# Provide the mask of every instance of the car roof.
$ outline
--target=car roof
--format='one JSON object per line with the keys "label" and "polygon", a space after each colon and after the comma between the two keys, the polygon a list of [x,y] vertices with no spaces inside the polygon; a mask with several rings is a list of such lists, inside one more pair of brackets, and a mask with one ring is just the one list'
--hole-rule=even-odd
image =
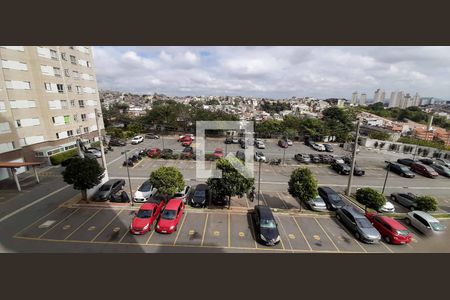
{"label": "car roof", "polygon": [[362,218],[360,217],[365,217],[362,212],[357,211],[354,207],[349,205],[345,205],[345,206],[341,208],[344,209],[350,213],[355,217]]}
{"label": "car roof", "polygon": [[389,225],[394,229],[403,230],[407,228],[401,224],[401,223],[394,219],[389,217],[385,216],[378,215],[377,217],[384,221],[385,223]]}
{"label": "car roof", "polygon": [[439,222],[438,220],[429,214],[425,212],[417,210],[416,210],[409,212],[412,214],[416,214],[420,216],[426,220],[430,222]]}
{"label": "car roof", "polygon": [[182,201],[181,199],[173,198],[169,200],[165,207],[165,209],[178,209],[179,206]]}
{"label": "car roof", "polygon": [[331,188],[326,186],[323,186],[318,188],[320,189],[327,193],[327,194],[332,193],[336,194],[338,193]]}
{"label": "car roof", "polygon": [[268,206],[260,205],[256,205],[255,208],[257,210],[260,212],[260,216],[263,218],[274,218],[271,210]]}
{"label": "car roof", "polygon": [[195,189],[195,191],[207,190],[208,188],[209,187],[205,184],[198,184]]}

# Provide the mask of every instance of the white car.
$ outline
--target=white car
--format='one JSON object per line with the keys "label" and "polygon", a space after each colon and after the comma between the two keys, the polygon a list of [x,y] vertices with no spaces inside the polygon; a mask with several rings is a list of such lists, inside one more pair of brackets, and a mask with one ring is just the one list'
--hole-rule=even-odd
{"label": "white car", "polygon": [[286,139],[286,141],[288,145],[288,146],[292,146],[293,145],[293,141],[289,139]]}
{"label": "white car", "polygon": [[324,145],[322,144],[312,143],[312,145],[311,145],[313,149],[315,149],[317,151],[324,151],[326,150]]}
{"label": "white car", "polygon": [[142,136],[136,136],[132,138],[131,143],[132,144],[138,144],[144,141],[144,137]]}
{"label": "white car", "polygon": [[187,198],[191,190],[191,186],[187,185],[182,190],[176,193],[173,197],[174,198],[181,199],[185,204],[187,200]]}
{"label": "white car", "polygon": [[138,189],[135,193],[134,198],[134,202],[140,202],[138,203],[146,202],[156,193],[157,189],[153,187],[149,180],[146,180],[140,185]]}
{"label": "white car", "polygon": [[94,155],[97,158],[101,158],[102,156],[101,151],[95,148],[88,148],[86,151],[86,153],[90,153]]}
{"label": "white car", "polygon": [[256,151],[254,156],[256,161],[266,162],[266,158],[264,154],[260,151]]}
{"label": "white car", "polygon": [[178,141],[179,141],[184,137],[190,137],[194,142],[195,138],[195,135],[193,134],[187,134],[183,135],[179,135]]}
{"label": "white car", "polygon": [[446,230],[446,226],[429,214],[425,212],[421,211],[411,211],[406,214],[405,222],[409,225],[413,226],[421,232],[426,235],[432,235],[441,233]]}
{"label": "white car", "polygon": [[380,208],[379,212],[388,213],[393,213],[395,212],[395,208],[393,204],[389,201],[385,201],[387,202]]}
{"label": "white car", "polygon": [[261,141],[256,141],[255,144],[258,149],[265,149],[265,144]]}

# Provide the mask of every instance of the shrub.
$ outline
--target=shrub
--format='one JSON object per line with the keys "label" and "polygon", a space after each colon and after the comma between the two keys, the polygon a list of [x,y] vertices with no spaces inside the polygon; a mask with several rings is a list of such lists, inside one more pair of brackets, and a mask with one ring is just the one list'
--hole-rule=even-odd
{"label": "shrub", "polygon": [[370,132],[368,136],[373,139],[388,141],[390,140],[390,134],[383,132]]}
{"label": "shrub", "polygon": [[76,148],[74,148],[69,150],[55,154],[50,157],[51,164],[53,165],[57,165],[61,164],[61,162],[70,158],[74,156],[78,153],[78,149]]}
{"label": "shrub", "polygon": [[317,190],[318,186],[317,184],[317,180],[312,173],[310,169],[305,167],[301,167],[294,170],[291,175],[288,184],[288,192],[294,197],[298,198],[301,202],[305,202],[314,198],[319,194]]}
{"label": "shrub", "polygon": [[357,190],[356,195],[356,200],[367,207],[378,211],[386,202],[384,195],[371,188],[361,188]]}
{"label": "shrub", "polygon": [[377,140],[374,144],[374,148],[376,148],[380,145],[379,144]]}
{"label": "shrub", "polygon": [[217,159],[214,155],[215,154],[208,153],[206,154],[205,155],[205,160],[208,161],[213,161]]}
{"label": "shrub", "polygon": [[417,210],[426,211],[426,212],[431,211],[436,211],[437,209],[437,201],[434,197],[430,196],[418,196],[416,200],[417,206]]}
{"label": "shrub", "polygon": [[394,149],[395,151],[396,145],[394,144],[390,144],[389,146],[389,150],[393,151]]}

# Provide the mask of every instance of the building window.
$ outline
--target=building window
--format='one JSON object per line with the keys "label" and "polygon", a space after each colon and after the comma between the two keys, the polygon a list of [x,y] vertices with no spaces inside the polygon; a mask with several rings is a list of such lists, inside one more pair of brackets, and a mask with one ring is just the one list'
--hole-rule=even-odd
{"label": "building window", "polygon": [[84,127],[84,133],[88,133],[89,132],[89,128],[88,127]]}
{"label": "building window", "polygon": [[56,67],[53,67],[53,69],[55,76],[60,77],[61,77],[61,72],[60,68]]}
{"label": "building window", "polygon": [[57,51],[50,49],[51,58],[55,60],[58,60],[58,56]]}
{"label": "building window", "polygon": [[64,69],[64,72],[66,77],[70,77],[70,70],[68,69]]}
{"label": "building window", "polygon": [[69,137],[73,136],[73,131],[71,130],[69,130],[68,129],[67,134]]}
{"label": "building window", "polygon": [[57,84],[57,89],[59,93],[64,93],[64,91],[63,84]]}
{"label": "building window", "polygon": [[68,84],[67,87],[68,92],[72,92],[72,88],[71,84]]}
{"label": "building window", "polygon": [[64,109],[68,109],[67,100],[62,100],[60,101],[61,105],[61,108]]}
{"label": "building window", "polygon": [[75,107],[75,100],[70,100],[70,103],[71,107]]}
{"label": "building window", "polygon": [[86,121],[86,114],[81,114],[81,119],[82,121]]}
{"label": "building window", "polygon": [[80,135],[81,133],[81,128],[77,128],[76,133],[77,131],[77,135]]}
{"label": "building window", "polygon": [[75,79],[79,79],[79,75],[78,71],[73,71],[73,76]]}
{"label": "building window", "polygon": [[62,52],[61,55],[62,60],[67,61],[67,57],[65,52]]}
{"label": "building window", "polygon": [[76,86],[77,92],[79,94],[83,93],[82,92],[82,90],[81,86]]}
{"label": "building window", "polygon": [[16,127],[19,128],[21,127],[21,120],[16,120]]}
{"label": "building window", "polygon": [[84,108],[84,100],[78,100],[78,103],[80,108]]}
{"label": "building window", "polygon": [[87,60],[86,65],[89,69],[91,66],[90,62],[88,61]]}
{"label": "building window", "polygon": [[76,65],[77,64],[76,57],[72,55],[70,55],[70,59],[71,63]]}
{"label": "building window", "polygon": [[79,115],[75,114],[73,116],[74,121],[77,122],[78,122],[78,116]]}
{"label": "building window", "polygon": [[69,115],[65,115],[64,118],[64,124],[70,124],[70,116]]}
{"label": "building window", "polygon": [[46,92],[47,91],[51,91],[52,89],[51,83],[44,83],[45,87]]}

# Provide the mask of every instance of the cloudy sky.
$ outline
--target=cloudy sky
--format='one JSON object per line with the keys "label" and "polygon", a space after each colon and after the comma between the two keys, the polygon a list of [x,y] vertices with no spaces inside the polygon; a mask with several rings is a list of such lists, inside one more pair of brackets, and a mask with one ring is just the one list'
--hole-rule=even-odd
{"label": "cloudy sky", "polygon": [[387,99],[393,90],[401,90],[414,94],[418,91],[421,96],[433,96],[450,100],[450,47],[300,47],[163,47],[141,46],[114,47],[95,46],[94,51],[94,63],[96,67],[98,85],[102,89],[139,93],[163,93],[171,96],[204,95],[235,95],[280,98],[296,96],[306,96],[322,98],[333,97],[343,97],[349,99],[354,91],[367,94],[370,100],[377,88],[385,89]]}

